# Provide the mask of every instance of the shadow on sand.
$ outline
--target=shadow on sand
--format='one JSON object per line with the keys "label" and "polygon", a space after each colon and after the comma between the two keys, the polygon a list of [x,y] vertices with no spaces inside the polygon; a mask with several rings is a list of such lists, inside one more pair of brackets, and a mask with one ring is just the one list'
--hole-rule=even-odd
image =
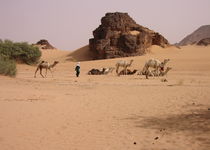
{"label": "shadow on sand", "polygon": [[195,109],[191,109],[189,113],[184,114],[172,115],[164,117],[146,117],[138,116],[134,115],[129,118],[125,118],[125,120],[127,120],[131,121],[134,125],[134,127],[141,128],[159,130],[159,131],[163,130],[167,130],[171,133],[181,132],[187,136],[191,136],[196,138],[194,139],[197,140],[206,145],[206,146],[210,146],[210,110],[206,107],[201,109],[199,108]]}

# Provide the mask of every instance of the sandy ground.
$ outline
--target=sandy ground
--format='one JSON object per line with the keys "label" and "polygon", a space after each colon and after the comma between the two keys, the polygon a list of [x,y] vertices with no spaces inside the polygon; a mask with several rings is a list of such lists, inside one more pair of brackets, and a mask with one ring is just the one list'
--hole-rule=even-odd
{"label": "sandy ground", "polygon": [[[92,61],[81,61],[81,76],[78,78],[75,77],[74,67],[76,63],[69,60],[74,60],[68,51],[44,51],[42,59],[50,61],[59,60],[60,62],[54,69],[54,77],[49,73],[47,78],[42,78],[38,73],[36,78],[33,77],[36,66],[18,65],[18,73],[16,78],[12,78],[0,76],[0,149],[3,150],[199,150],[210,150],[210,144],[210,106],[210,47],[205,47],[187,46],[180,49],[172,47],[163,49],[153,45],[151,52],[144,56],[120,58],[126,60],[134,59],[131,69],[142,69],[146,60],[150,58],[156,58],[162,60],[167,57],[172,60],[166,65],[174,68],[168,74],[166,78],[169,82],[160,82],[163,77],[146,79],[142,76],[135,75],[129,76],[117,76],[114,70],[113,74],[94,76],[87,75],[88,70],[93,68],[110,67],[115,66],[116,61],[121,59],[116,59]],[[75,52],[77,57],[79,51]]]}

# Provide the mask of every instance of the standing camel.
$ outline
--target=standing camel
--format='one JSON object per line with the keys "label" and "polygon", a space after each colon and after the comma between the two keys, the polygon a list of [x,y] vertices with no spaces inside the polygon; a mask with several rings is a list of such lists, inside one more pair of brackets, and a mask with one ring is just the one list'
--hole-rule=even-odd
{"label": "standing camel", "polygon": [[162,71],[164,70],[164,67],[169,60],[170,62],[170,59],[164,59],[164,61],[162,62],[158,61],[160,60],[154,59],[149,59],[145,64],[143,70],[143,72],[150,72],[148,71],[150,67],[153,68],[154,68],[156,73],[155,74],[159,75],[159,70]]}
{"label": "standing camel", "polygon": [[126,71],[124,72],[127,73],[127,67],[130,67],[133,61],[133,59],[129,61],[121,60],[116,63],[116,73],[118,74],[119,67],[123,67],[125,69],[122,69]]}
{"label": "standing camel", "polygon": [[52,75],[53,78],[53,74],[51,68],[55,67],[57,63],[58,65],[59,62],[58,61],[54,61],[53,65],[52,63],[51,65],[50,63],[46,61],[42,61],[37,67],[36,72],[35,70],[34,78],[36,78],[36,74],[39,69],[40,71],[40,75],[44,78],[43,74],[42,73],[42,69],[46,69],[46,71],[45,78],[47,75],[47,70],[51,70],[50,71]]}

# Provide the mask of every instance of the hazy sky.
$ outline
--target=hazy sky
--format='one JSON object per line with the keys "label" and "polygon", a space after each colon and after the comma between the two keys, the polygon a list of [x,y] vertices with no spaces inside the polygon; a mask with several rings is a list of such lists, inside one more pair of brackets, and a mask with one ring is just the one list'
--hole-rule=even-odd
{"label": "hazy sky", "polygon": [[89,38],[92,38],[92,31],[99,26],[101,17],[103,17],[106,12],[127,12],[137,23],[160,33],[169,40],[170,43],[178,42],[193,31],[202,25],[210,24],[210,0],[102,0],[28,0],[0,0],[0,39],[9,39],[16,42],[26,41],[30,43],[35,43],[41,39],[46,39],[54,46],[60,49],[67,50],[73,50],[79,48],[88,44]]}

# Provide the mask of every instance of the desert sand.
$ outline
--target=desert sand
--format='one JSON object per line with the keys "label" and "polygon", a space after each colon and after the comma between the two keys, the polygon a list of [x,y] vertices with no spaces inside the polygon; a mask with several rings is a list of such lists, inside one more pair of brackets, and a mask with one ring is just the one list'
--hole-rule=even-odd
{"label": "desert sand", "polygon": [[[31,66],[19,64],[17,77],[15,78],[0,76],[0,149],[3,150],[199,150],[210,150],[210,144],[210,106],[210,47],[186,46],[180,48],[172,47],[163,49],[157,46],[153,46],[150,53],[143,56],[120,58],[115,59],[90,61],[87,46],[71,53],[67,51],[55,50],[51,50],[43,51],[42,59],[51,62],[57,60],[61,62],[53,69],[54,77],[49,72],[47,78],[42,78],[38,73],[36,78],[33,77],[36,66]],[[173,68],[166,77],[151,77],[145,80],[145,76],[134,75],[128,76],[117,76],[115,71],[107,75],[86,75],[91,68],[114,67],[117,60],[126,60],[135,59],[130,69],[142,69],[146,60],[150,58],[156,58],[162,61],[165,57],[170,59],[167,65]],[[81,62],[81,73],[79,79],[75,75],[74,68],[77,60]],[[161,82],[162,78],[166,78],[168,82]]]}

